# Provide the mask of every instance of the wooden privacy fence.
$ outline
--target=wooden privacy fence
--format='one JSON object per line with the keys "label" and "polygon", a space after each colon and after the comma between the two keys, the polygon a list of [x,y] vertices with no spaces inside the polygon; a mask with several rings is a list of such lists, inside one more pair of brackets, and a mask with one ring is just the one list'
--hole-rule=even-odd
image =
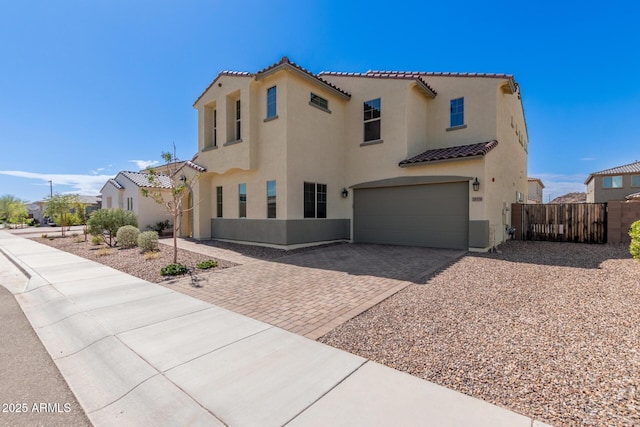
{"label": "wooden privacy fence", "polygon": [[607,243],[607,203],[576,203],[574,204],[512,204],[512,226],[516,228],[515,233],[515,238],[521,240],[536,240],[587,243]]}

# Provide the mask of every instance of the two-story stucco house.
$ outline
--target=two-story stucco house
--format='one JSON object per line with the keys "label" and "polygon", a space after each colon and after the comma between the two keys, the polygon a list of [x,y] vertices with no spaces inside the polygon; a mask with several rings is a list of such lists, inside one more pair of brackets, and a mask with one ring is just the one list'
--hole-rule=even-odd
{"label": "two-story stucco house", "polygon": [[612,200],[624,200],[627,196],[640,192],[640,160],[630,164],[612,168],[597,172],[591,173],[585,182],[587,186],[587,203],[603,203]]}
{"label": "two-story stucco house", "polygon": [[509,205],[526,198],[528,136],[519,87],[511,75],[412,72],[312,73],[284,58],[279,62],[256,73],[222,71],[193,104],[198,111],[199,136],[197,162],[206,169],[194,191],[194,237],[288,245],[344,239],[361,242],[484,250],[506,240],[510,218]]}

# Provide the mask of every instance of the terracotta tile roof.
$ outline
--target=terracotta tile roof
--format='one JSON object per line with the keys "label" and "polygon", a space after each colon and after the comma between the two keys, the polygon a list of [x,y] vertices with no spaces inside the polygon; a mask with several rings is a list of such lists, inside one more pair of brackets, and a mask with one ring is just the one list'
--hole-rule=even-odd
{"label": "terracotta tile roof", "polygon": [[225,70],[221,71],[207,87],[199,96],[196,100],[193,105],[197,104],[197,103],[212,86],[219,80],[221,76],[225,76],[248,77],[252,77],[255,75],[249,72],[231,71]]}
{"label": "terracotta tile roof", "polygon": [[390,71],[370,70],[365,73],[333,72],[320,72],[319,76],[327,75],[378,78],[420,79],[426,84],[424,77],[443,77],[492,78],[504,79],[508,80],[508,88],[511,93],[517,93],[519,86],[516,82],[514,76],[509,74],[489,73],[467,73],[445,72],[426,72],[404,71]]}
{"label": "terracotta tile roof", "polygon": [[473,144],[428,150],[418,155],[400,162],[398,166],[408,166],[430,162],[457,159],[471,157],[484,156],[495,147],[498,145],[498,141],[494,140],[491,141]]}
{"label": "terracotta tile roof", "polygon": [[312,73],[304,68],[293,62],[291,62],[287,56],[283,56],[280,61],[265,68],[261,70],[255,75],[256,79],[269,74],[281,68],[288,67],[295,69],[309,77],[313,78],[322,84],[328,86],[332,89],[340,93],[347,98],[351,97],[350,93],[347,92],[333,84],[323,79],[318,75]]}
{"label": "terracotta tile roof", "polygon": [[317,75],[321,76],[325,75],[332,76],[365,77],[366,78],[382,78],[395,79],[414,80],[424,86],[426,90],[431,96],[435,97],[437,93],[423,78],[419,73],[377,72],[357,73],[335,72],[329,72],[323,71]]}
{"label": "terracotta tile roof", "polygon": [[125,171],[119,173],[126,177],[139,187],[158,188],[172,188],[172,182],[169,176],[162,174],[157,174],[155,178],[155,182],[151,182],[149,178],[149,174],[147,173]]}
{"label": "terracotta tile roof", "polygon": [[114,179],[113,178],[108,180],[108,183],[110,183],[116,188],[120,190],[125,188],[123,186],[118,182]]}
{"label": "terracotta tile roof", "polygon": [[332,84],[295,63],[291,62],[287,56],[283,56],[280,61],[261,70],[256,73],[233,71],[221,71],[216,77],[199,96],[194,103],[194,107],[202,97],[219,79],[222,76],[247,77],[258,79],[262,76],[267,75],[271,72],[275,72],[275,69],[279,67],[290,67],[296,70],[339,93],[346,98],[352,97],[349,93]]}
{"label": "terracotta tile roof", "polygon": [[191,161],[187,161],[186,160],[185,165],[199,172],[206,172],[206,168]]}

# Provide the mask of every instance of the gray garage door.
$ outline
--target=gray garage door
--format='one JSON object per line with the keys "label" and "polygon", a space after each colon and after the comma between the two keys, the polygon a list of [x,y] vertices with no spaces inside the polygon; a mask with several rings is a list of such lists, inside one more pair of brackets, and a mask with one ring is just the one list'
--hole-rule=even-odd
{"label": "gray garage door", "polygon": [[356,189],[354,193],[354,241],[359,242],[467,249],[468,245],[468,182],[455,182],[451,183]]}

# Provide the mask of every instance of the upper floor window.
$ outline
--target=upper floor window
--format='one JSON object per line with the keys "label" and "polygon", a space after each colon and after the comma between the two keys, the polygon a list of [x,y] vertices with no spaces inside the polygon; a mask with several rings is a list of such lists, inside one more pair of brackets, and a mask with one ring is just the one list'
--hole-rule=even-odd
{"label": "upper floor window", "polygon": [[216,215],[219,219],[223,217],[223,188],[222,186],[218,186],[217,188],[216,186]]}
{"label": "upper floor window", "polygon": [[310,93],[310,104],[314,105],[321,108],[321,109],[328,110],[328,100],[313,93]]}
{"label": "upper floor window", "polygon": [[450,101],[450,127],[460,126],[464,125],[464,98],[458,98]]}
{"label": "upper floor window", "polygon": [[129,211],[133,211],[134,206],[133,205],[133,197],[127,197],[127,210]]}
{"label": "upper floor window", "polygon": [[239,98],[236,102],[235,126],[235,134],[236,140],[240,140],[241,138],[241,102]]}
{"label": "upper floor window", "polygon": [[276,218],[276,181],[274,180],[272,181],[267,181],[267,218]]}
{"label": "upper floor window", "polygon": [[327,218],[327,185],[325,184],[304,182],[304,218]]}
{"label": "upper floor window", "polygon": [[631,177],[631,183],[632,187],[640,187],[640,175],[635,175]]}
{"label": "upper floor window", "polygon": [[622,188],[623,186],[623,177],[621,176],[605,176],[607,177],[603,177],[603,188]]}
{"label": "upper floor window", "polygon": [[247,196],[246,183],[241,183],[243,184],[239,184],[239,218],[246,218],[247,216]]}
{"label": "upper floor window", "polygon": [[372,141],[381,139],[381,99],[377,98],[364,103],[363,111],[364,125],[364,142]]}
{"label": "upper floor window", "polygon": [[277,89],[275,85],[267,90],[267,118],[273,118],[277,116]]}

